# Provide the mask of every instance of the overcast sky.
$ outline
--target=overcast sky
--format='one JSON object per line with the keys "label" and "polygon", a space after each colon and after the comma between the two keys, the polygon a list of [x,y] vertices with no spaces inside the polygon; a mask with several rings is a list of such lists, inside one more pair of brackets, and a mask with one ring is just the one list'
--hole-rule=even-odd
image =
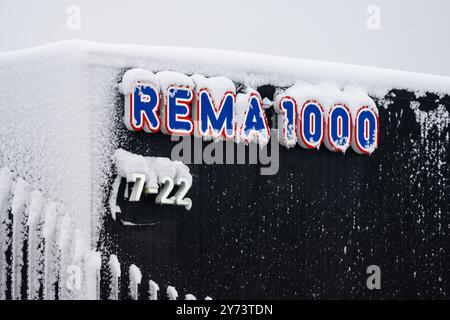
{"label": "overcast sky", "polygon": [[[0,51],[8,51],[31,47],[64,39],[79,38],[108,43],[121,43],[216,48],[340,62],[446,75],[450,77],[450,0],[379,0],[375,1],[357,0],[275,0],[157,0],[88,0],[84,1],[70,0],[0,0]],[[77,5],[80,10],[79,30],[73,12],[68,14],[66,9],[71,5]]]}

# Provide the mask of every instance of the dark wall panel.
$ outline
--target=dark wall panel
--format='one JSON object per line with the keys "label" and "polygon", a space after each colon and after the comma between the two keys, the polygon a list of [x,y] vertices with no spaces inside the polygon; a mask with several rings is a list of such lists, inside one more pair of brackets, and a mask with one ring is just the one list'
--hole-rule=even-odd
{"label": "dark wall panel", "polygon": [[[391,103],[387,109],[380,105],[380,146],[371,156],[359,155],[349,149],[345,155],[331,152],[322,147],[320,151],[303,149],[299,146],[288,150],[280,145],[280,168],[278,174],[271,176],[260,176],[260,165],[188,165],[193,175],[193,185],[188,195],[193,201],[192,209],[187,211],[179,207],[155,205],[152,197],[135,206],[122,202],[124,218],[140,223],[158,222],[155,226],[139,227],[125,227],[109,218],[105,219],[106,252],[117,254],[122,264],[122,295],[126,299],[128,266],[134,262],[141,270],[144,277],[140,289],[141,297],[146,298],[149,278],[159,283],[163,297],[168,284],[175,286],[181,295],[191,293],[202,299],[206,295],[216,298],[448,298],[450,283],[450,260],[449,249],[450,208],[448,126],[428,128],[424,138],[424,125],[420,126],[410,102],[417,101],[423,111],[435,110],[441,103],[450,112],[449,97],[440,98],[432,94],[419,98],[406,91],[395,91],[388,94]],[[121,125],[119,146],[138,155],[170,157],[172,147],[176,144],[167,135],[130,132]],[[380,266],[382,274],[381,290],[368,290],[366,286],[366,267],[372,264]],[[117,98],[117,113],[123,113],[123,99]],[[264,87],[264,93],[273,93],[270,87]],[[104,282],[103,295],[108,291]]]}

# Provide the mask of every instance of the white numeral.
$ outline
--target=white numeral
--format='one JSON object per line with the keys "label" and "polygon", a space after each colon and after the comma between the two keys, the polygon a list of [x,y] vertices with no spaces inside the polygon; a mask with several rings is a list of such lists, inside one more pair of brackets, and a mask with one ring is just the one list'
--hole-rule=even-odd
{"label": "white numeral", "polygon": [[144,185],[146,177],[145,174],[139,173],[134,173],[127,176],[127,182],[134,182],[134,183],[130,197],[129,201],[131,201],[135,202],[140,200]]}
{"label": "white numeral", "polygon": [[172,178],[168,176],[164,176],[161,180],[164,185],[162,189],[158,195],[157,196],[155,202],[161,204],[174,204],[175,202],[174,198],[173,197],[169,199],[168,198],[169,195],[172,191],[174,187],[174,182]]}

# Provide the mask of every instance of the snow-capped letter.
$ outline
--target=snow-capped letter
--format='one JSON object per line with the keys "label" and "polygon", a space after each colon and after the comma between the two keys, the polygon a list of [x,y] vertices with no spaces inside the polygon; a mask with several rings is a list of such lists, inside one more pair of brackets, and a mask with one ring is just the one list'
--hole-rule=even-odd
{"label": "snow-capped letter", "polygon": [[151,84],[137,84],[127,98],[125,96],[125,110],[124,121],[127,128],[133,131],[139,131],[143,129],[147,132],[156,132],[160,130],[161,122],[158,111],[160,107],[160,94],[158,89]]}

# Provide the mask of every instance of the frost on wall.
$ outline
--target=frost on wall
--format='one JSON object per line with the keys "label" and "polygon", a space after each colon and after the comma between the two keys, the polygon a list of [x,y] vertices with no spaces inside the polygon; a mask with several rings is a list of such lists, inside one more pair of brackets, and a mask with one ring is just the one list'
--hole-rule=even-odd
{"label": "frost on wall", "polygon": [[[109,201],[109,205],[112,218],[116,220],[117,213],[121,212],[121,208],[117,204],[117,200],[120,184],[123,178],[128,182],[134,182],[134,186],[130,192],[126,187],[124,196],[128,199],[128,193],[131,201],[138,201],[142,194],[158,194],[157,199],[159,198],[158,189],[163,189],[168,179],[177,184],[185,183],[189,189],[192,184],[192,176],[189,172],[189,167],[180,161],[173,161],[165,157],[146,157],[128,152],[122,149],[119,149],[114,152],[114,159],[115,169],[117,172],[117,176],[112,186],[112,192]],[[176,204],[184,205],[188,211],[192,207],[192,203],[188,198],[180,199],[184,202],[177,202],[178,200],[174,198]],[[121,221],[122,224],[132,225],[132,222]]]}
{"label": "frost on wall", "polygon": [[[369,108],[378,116],[378,109],[374,101],[364,90],[359,87],[348,86],[342,90],[334,84],[325,82],[315,85],[300,82],[284,90],[278,90],[275,97],[274,108],[278,116],[278,128],[283,128],[280,134],[280,143],[288,148],[294,147],[297,143],[304,147],[306,143],[297,137],[300,137],[299,126],[296,133],[291,124],[287,131],[285,128],[283,112],[285,112],[281,106],[282,102],[286,99],[292,99],[296,104],[296,116],[300,118],[302,107],[308,102],[317,102],[322,109],[324,116],[324,126],[323,141],[326,147],[331,151],[337,151],[345,153],[351,145],[354,151],[360,153],[353,139],[349,141],[340,141],[338,150],[330,140],[329,129],[329,116],[331,111],[337,106],[341,106],[347,110],[350,114],[351,120],[349,125],[351,133],[355,133],[355,124],[358,112],[365,107]],[[319,143],[316,148],[321,148]],[[373,148],[370,153],[374,152]]]}
{"label": "frost on wall", "polygon": [[21,296],[22,274],[22,269],[24,264],[23,253],[23,248],[25,239],[27,236],[26,221],[27,223],[27,212],[26,208],[28,200],[28,185],[24,180],[19,178],[17,182],[13,186],[12,190],[13,194],[12,207],[11,211],[13,218],[13,230],[12,253],[12,298],[17,301]]}
{"label": "frost on wall", "polygon": [[160,289],[157,283],[152,280],[150,280],[149,283],[149,300],[157,300],[158,296],[158,292]]}

